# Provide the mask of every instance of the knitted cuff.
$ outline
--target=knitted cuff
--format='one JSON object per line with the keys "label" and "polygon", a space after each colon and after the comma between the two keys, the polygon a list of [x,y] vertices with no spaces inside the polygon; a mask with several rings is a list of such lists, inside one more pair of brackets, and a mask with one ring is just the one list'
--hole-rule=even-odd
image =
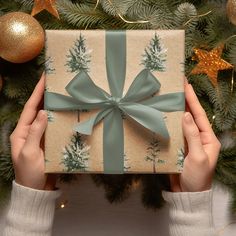
{"label": "knitted cuff", "polygon": [[212,189],[207,191],[199,192],[169,192],[163,191],[162,193],[163,197],[168,203],[170,207],[170,231],[175,235],[186,236],[190,234],[193,236],[197,235],[206,236],[216,235],[213,222],[212,211]]}
{"label": "knitted cuff", "polygon": [[6,235],[18,235],[18,232],[25,233],[32,233],[29,235],[50,235],[51,230],[54,216],[55,206],[55,200],[60,196],[60,191],[45,191],[37,190],[22,186],[13,181],[13,187],[11,196],[11,200],[6,222]]}
{"label": "knitted cuff", "polygon": [[206,190],[208,191],[198,192],[171,192],[163,191],[162,193],[164,200],[168,202],[175,210],[186,212],[186,213],[190,212],[211,212],[212,210],[212,190]]}

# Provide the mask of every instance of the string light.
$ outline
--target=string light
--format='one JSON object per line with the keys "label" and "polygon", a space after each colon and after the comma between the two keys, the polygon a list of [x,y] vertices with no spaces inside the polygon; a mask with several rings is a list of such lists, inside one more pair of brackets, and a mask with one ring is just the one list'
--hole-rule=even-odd
{"label": "string light", "polygon": [[234,68],[232,71],[231,84],[231,95],[233,93],[234,85]]}
{"label": "string light", "polygon": [[57,209],[63,209],[67,206],[68,202],[68,200],[64,200],[60,202],[56,208]]}
{"label": "string light", "polygon": [[211,122],[211,126],[212,126],[216,117],[216,115],[213,115],[212,118]]}

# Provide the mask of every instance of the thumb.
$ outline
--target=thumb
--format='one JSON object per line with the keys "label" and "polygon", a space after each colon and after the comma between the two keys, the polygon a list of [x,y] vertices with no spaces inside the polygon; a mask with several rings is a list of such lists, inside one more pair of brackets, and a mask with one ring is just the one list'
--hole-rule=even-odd
{"label": "thumb", "polygon": [[45,130],[47,126],[47,116],[45,111],[41,110],[40,110],[37,115],[35,120],[33,122],[29,130],[29,131],[25,144],[25,146],[34,147],[38,147],[40,146],[40,142],[44,133]]}
{"label": "thumb", "polygon": [[202,152],[204,152],[200,136],[200,133],[198,128],[194,121],[192,116],[191,113],[187,112],[184,114],[183,121],[183,132],[187,142],[188,148],[189,153],[194,155],[195,156]]}

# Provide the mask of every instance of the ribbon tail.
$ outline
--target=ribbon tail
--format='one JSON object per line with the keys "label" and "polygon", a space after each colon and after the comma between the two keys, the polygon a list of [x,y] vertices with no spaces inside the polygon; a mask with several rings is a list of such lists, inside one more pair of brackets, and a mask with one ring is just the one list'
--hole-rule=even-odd
{"label": "ribbon tail", "polygon": [[49,110],[75,110],[82,109],[84,108],[80,105],[79,105],[77,100],[71,97],[63,95],[57,93],[49,92],[45,92],[44,97],[44,109]]}
{"label": "ribbon tail", "polygon": [[119,109],[116,108],[104,118],[103,135],[103,147],[104,169],[104,173],[107,174],[122,174],[124,171],[124,137],[123,122]]}
{"label": "ribbon tail", "polygon": [[167,139],[169,139],[169,134],[163,118],[163,114],[159,111],[151,107],[150,107],[135,103],[129,103],[131,104],[126,104],[122,105],[121,109],[128,115],[133,119],[138,122],[138,123],[151,131],[161,135],[163,137]]}
{"label": "ribbon tail", "polygon": [[74,126],[74,131],[78,132],[85,135],[91,135],[93,130],[93,127],[112,111],[112,110],[110,107],[109,109],[105,109],[99,112],[95,115],[93,116],[89,119],[85,121],[79,123]]}
{"label": "ribbon tail", "polygon": [[158,110],[166,112],[183,111],[185,110],[185,94],[182,92],[177,92],[175,93],[170,93],[153,97],[144,101],[140,102],[143,105],[151,107]]}

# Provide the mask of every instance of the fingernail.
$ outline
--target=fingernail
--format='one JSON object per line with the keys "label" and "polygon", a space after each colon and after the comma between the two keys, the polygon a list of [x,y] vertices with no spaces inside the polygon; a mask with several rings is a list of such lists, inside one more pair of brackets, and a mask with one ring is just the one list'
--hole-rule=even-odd
{"label": "fingernail", "polygon": [[187,111],[184,115],[184,118],[185,122],[189,124],[192,123],[193,119],[192,120],[192,115],[188,112]]}

